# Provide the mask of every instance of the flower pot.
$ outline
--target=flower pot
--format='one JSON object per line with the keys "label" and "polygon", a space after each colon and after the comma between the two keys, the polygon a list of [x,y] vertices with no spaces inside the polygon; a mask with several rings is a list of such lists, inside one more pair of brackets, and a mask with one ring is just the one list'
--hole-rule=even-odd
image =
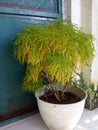
{"label": "flower pot", "polygon": [[42,92],[36,92],[35,95],[36,96],[39,109],[41,115],[43,120],[47,126],[50,130],[72,130],[77,124],[82,114],[84,108],[86,96],[86,94],[82,89],[78,88],[69,88],[71,89],[67,89],[66,91],[71,92],[77,95],[77,96],[81,96],[81,101],[75,103],[69,104],[54,104],[48,103],[39,99],[39,95],[40,96],[44,93]]}
{"label": "flower pot", "polygon": [[89,93],[89,100],[86,100],[85,107],[86,108],[89,110],[93,110],[97,108],[98,108],[98,96],[96,97],[95,98],[95,93]]}

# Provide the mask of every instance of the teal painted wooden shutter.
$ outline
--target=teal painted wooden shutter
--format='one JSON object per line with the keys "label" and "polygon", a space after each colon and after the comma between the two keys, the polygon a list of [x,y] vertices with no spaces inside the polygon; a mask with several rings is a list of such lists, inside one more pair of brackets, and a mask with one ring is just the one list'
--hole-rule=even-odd
{"label": "teal painted wooden shutter", "polygon": [[22,89],[21,84],[22,79],[24,74],[24,71],[25,67],[16,62],[13,57],[12,46],[12,40],[15,36],[19,30],[21,30],[24,26],[25,25],[31,23],[41,23],[39,24],[45,23],[50,19],[54,20],[59,17],[61,17],[61,6],[62,0],[15,0],[0,0],[0,120],[6,119],[6,118],[30,111],[36,108],[36,103],[34,95],[32,93],[26,92]]}

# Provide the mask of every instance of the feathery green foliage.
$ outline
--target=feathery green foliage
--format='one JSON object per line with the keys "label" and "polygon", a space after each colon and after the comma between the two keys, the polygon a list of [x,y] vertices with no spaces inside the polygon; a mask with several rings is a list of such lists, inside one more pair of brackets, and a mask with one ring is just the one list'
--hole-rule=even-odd
{"label": "feathery green foliage", "polygon": [[37,90],[42,88],[43,86],[43,80],[46,78],[51,85],[54,90],[54,91],[58,91],[56,87],[54,87],[56,83],[61,83],[64,88],[65,89],[68,85],[74,72],[75,71],[81,69],[84,65],[88,65],[91,61],[93,58],[94,54],[93,37],[91,34],[87,34],[83,32],[79,29],[77,25],[74,25],[69,21],[58,20],[54,23],[50,22],[49,24],[41,25],[31,24],[26,26],[22,31],[18,33],[18,37],[14,43],[14,57],[22,64],[26,64],[27,67],[23,81],[23,85],[26,90],[33,91],[37,91]]}

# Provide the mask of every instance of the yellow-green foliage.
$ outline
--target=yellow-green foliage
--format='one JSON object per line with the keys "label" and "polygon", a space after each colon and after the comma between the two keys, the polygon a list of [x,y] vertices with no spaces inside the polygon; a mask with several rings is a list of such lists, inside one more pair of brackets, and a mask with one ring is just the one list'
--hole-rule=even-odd
{"label": "yellow-green foliage", "polygon": [[24,88],[30,91],[35,91],[39,89],[43,86],[43,82],[39,75],[41,72],[45,72],[47,76],[52,83],[56,82],[60,82],[63,86],[67,81],[68,83],[74,71],[90,63],[93,58],[94,54],[93,37],[91,34],[87,34],[81,31],[77,26],[78,25],[73,25],[70,21],[66,21],[58,20],[54,23],[50,22],[49,24],[45,25],[37,25],[31,24],[27,26],[19,33],[17,38],[15,42],[14,43],[14,55],[17,60],[21,63],[26,65],[27,66],[24,79],[23,80],[23,84]]}

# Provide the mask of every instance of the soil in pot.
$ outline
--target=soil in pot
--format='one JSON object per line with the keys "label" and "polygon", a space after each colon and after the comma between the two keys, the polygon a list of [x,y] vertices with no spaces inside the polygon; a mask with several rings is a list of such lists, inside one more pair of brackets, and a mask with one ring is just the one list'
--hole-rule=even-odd
{"label": "soil in pot", "polygon": [[[46,93],[39,97],[40,99],[44,101],[49,103],[60,104],[66,104],[75,103],[81,101],[81,98],[78,96],[70,92],[65,92],[64,94],[64,98],[59,102],[56,98],[53,91],[50,91]],[[60,91],[57,92],[60,93]]]}

